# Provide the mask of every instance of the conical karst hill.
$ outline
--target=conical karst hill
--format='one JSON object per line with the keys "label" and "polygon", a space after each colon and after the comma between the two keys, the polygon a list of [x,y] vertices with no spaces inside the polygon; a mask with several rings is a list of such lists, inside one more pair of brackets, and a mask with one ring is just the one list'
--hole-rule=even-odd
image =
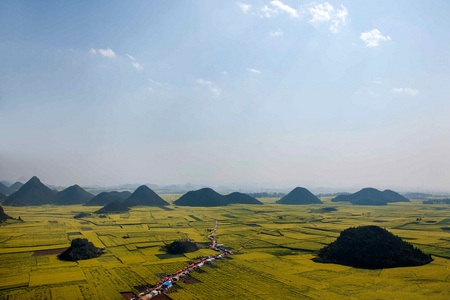
{"label": "conical karst hill", "polygon": [[210,188],[204,188],[195,191],[191,191],[185,194],[173,203],[179,206],[187,206],[206,207],[225,206],[229,204],[224,196],[216,192]]}
{"label": "conical karst hill", "polygon": [[401,239],[401,238],[378,226],[369,226],[351,227],[341,232],[339,237],[333,242],[319,251],[318,257],[313,260],[317,262],[333,263],[362,268],[375,269],[399,267],[418,266],[426,264],[432,261],[431,255],[426,254]]}
{"label": "conical karst hill", "polygon": [[11,194],[11,190],[4,184],[0,182],[0,193],[7,195]]}
{"label": "conical karst hill", "polygon": [[135,190],[124,202],[124,205],[128,207],[139,206],[166,206],[170,204],[164,200],[146,185],[142,185]]}
{"label": "conical karst hill", "polygon": [[130,209],[122,203],[118,202],[111,202],[102,208],[94,212],[97,214],[120,213],[121,213],[129,211]]}
{"label": "conical karst hill", "polygon": [[288,194],[276,202],[276,203],[281,204],[300,205],[315,204],[322,204],[322,201],[308,190],[305,188],[301,187],[297,187]]}
{"label": "conical karst hill", "polygon": [[13,193],[19,190],[23,185],[23,183],[16,181],[18,182],[16,182],[9,187],[9,188],[11,192],[12,193]]}
{"label": "conical karst hill", "polygon": [[234,192],[225,196],[225,197],[229,204],[263,204],[262,202],[253,197],[249,195],[238,192]]}
{"label": "conical karst hill", "polygon": [[67,205],[82,204],[86,203],[91,200],[95,196],[86,191],[78,185],[73,185],[61,191],[57,194],[58,199],[57,204],[62,205]]}
{"label": "conical karst hill", "polygon": [[88,206],[104,206],[108,204],[116,201],[122,203],[132,194],[128,191],[119,192],[117,191],[113,191],[111,192],[102,192],[97,195],[86,203],[85,205]]}
{"label": "conical karst hill", "polygon": [[45,185],[35,176],[27,182],[16,192],[11,195],[5,200],[4,205],[17,206],[37,206],[47,204],[52,204],[56,203],[57,197],[57,193],[49,188]]}
{"label": "conical karst hill", "polygon": [[395,192],[390,190],[386,190],[382,192],[374,188],[365,188],[353,194],[345,195],[340,195],[336,197],[331,200],[333,202],[349,202],[355,205],[371,205],[378,206],[387,205],[387,203],[396,202],[409,202],[408,199]]}

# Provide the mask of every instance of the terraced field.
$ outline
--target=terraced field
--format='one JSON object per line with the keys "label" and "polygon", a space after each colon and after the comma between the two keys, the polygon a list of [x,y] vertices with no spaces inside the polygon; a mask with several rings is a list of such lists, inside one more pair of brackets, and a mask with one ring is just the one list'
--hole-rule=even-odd
{"label": "terraced field", "polygon": [[[139,294],[143,286],[157,282],[162,274],[171,273],[182,268],[197,258],[215,254],[213,250],[203,249],[184,255],[168,255],[160,248],[176,239],[188,239],[208,243],[207,235],[214,226],[213,218],[218,220],[217,242],[237,250],[243,248],[241,252],[202,268],[201,272],[190,273],[196,280],[181,282],[167,296],[173,299],[395,299],[403,298],[422,299],[450,299],[450,231],[442,229],[450,226],[450,207],[443,205],[423,205],[420,201],[392,204],[381,207],[355,206],[348,204],[331,203],[329,198],[322,198],[323,205],[295,206],[274,204],[277,199],[261,198],[265,205],[231,205],[226,207],[196,208],[166,210],[158,208],[137,207],[124,214],[110,215],[105,218],[97,216],[81,219],[72,219],[79,212],[92,212],[101,208],[79,206],[4,207],[7,214],[24,219],[24,223],[9,223],[0,228],[0,299],[123,299],[121,293]],[[338,236],[340,231],[351,226],[370,224],[382,226],[428,253],[433,254],[434,261],[427,266],[377,270],[367,270],[337,265],[316,263],[311,260],[315,252]],[[58,261],[56,253],[70,246],[70,240],[80,237],[86,237],[98,247],[106,248],[105,254],[98,258],[76,262]],[[318,213],[320,207],[332,207],[338,210],[330,213]]]}

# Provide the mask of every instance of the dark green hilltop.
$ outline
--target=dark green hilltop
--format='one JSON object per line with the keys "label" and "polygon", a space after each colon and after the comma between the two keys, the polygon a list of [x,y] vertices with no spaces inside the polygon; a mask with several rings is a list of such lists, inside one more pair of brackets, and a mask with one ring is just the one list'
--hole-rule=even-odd
{"label": "dark green hilltop", "polygon": [[401,195],[391,190],[386,190],[382,192],[374,188],[365,188],[355,193],[346,195],[340,195],[336,197],[331,200],[333,202],[349,202],[354,205],[366,205],[381,206],[396,202],[409,202],[409,200]]}
{"label": "dark green hilltop", "polygon": [[65,251],[58,256],[59,260],[73,261],[83,260],[98,257],[103,254],[103,250],[94,246],[92,242],[90,242],[86,239],[82,238],[77,238],[71,241],[71,246]]}
{"label": "dark green hilltop", "polygon": [[94,212],[96,214],[104,214],[121,213],[128,212],[130,209],[122,203],[118,202],[113,202],[108,204],[102,208]]}
{"label": "dark green hilltop", "polygon": [[209,207],[226,206],[232,204],[263,204],[260,201],[248,195],[237,192],[232,193],[228,195],[224,196],[218,193],[210,188],[204,188],[195,191],[191,191],[182,196],[174,202],[174,205],[183,206],[205,207]]}
{"label": "dark green hilltop", "polygon": [[61,191],[57,194],[57,200],[56,204],[61,205],[67,205],[82,204],[86,203],[91,200],[94,196],[79,186],[77,185],[73,185]]}
{"label": "dark green hilltop", "polygon": [[288,194],[276,202],[276,203],[281,204],[300,205],[317,204],[322,204],[322,201],[308,190],[305,188],[301,187],[297,187],[294,189]]}
{"label": "dark green hilltop", "polygon": [[116,201],[117,202],[124,202],[131,194],[131,192],[127,191],[120,192],[114,191],[110,192],[102,192],[97,195],[86,203],[85,205],[88,206],[104,206],[108,204]]}
{"label": "dark green hilltop", "polygon": [[166,206],[170,204],[164,200],[146,185],[142,185],[136,189],[123,203],[126,207],[141,206]]}
{"label": "dark green hilltop", "polygon": [[433,261],[431,255],[424,253],[409,243],[405,242],[401,238],[378,226],[369,226],[351,227],[341,232],[339,237],[333,242],[319,251],[318,257],[312,259],[317,262],[339,264],[362,268],[375,269],[416,266],[424,265]]}
{"label": "dark green hilltop", "polygon": [[45,185],[35,176],[27,182],[16,192],[12,194],[4,201],[4,205],[11,206],[36,206],[48,204],[55,204],[57,201],[57,192],[49,188]]}

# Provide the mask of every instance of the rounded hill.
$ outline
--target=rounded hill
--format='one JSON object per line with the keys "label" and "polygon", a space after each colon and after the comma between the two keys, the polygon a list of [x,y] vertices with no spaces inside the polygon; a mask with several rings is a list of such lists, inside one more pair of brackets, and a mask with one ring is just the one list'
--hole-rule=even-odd
{"label": "rounded hill", "polygon": [[318,256],[314,261],[325,263],[333,263],[363,268],[375,269],[399,267],[418,266],[426,264],[432,261],[431,255],[426,254],[381,227],[371,225],[369,226],[351,227],[341,232],[339,237],[333,242],[320,250]]}
{"label": "rounded hill", "polygon": [[305,188],[301,187],[297,187],[288,194],[276,202],[276,203],[281,204],[302,205],[313,204],[322,204],[322,201],[320,199]]}
{"label": "rounded hill", "polygon": [[170,204],[164,200],[152,190],[148,187],[146,185],[142,185],[135,190],[124,202],[124,205],[129,207],[138,206],[166,206]]}
{"label": "rounded hill", "polygon": [[57,194],[57,198],[58,198],[57,204],[62,205],[66,205],[83,204],[91,200],[95,196],[84,190],[84,189],[77,185],[73,185],[65,189]]}
{"label": "rounded hill", "polygon": [[195,191],[191,191],[185,194],[173,203],[179,206],[188,206],[207,207],[224,206],[228,205],[226,198],[213,190],[214,189],[208,188],[204,188]]}
{"label": "rounded hill", "polygon": [[365,188],[355,193],[346,195],[340,195],[336,197],[331,200],[333,202],[349,202],[354,205],[371,205],[378,206],[387,205],[387,203],[398,202],[409,202],[408,199],[395,192],[390,190],[386,190],[382,192],[374,188]]}
{"label": "rounded hill", "polygon": [[120,213],[128,212],[130,210],[128,207],[121,203],[117,202],[113,202],[108,204],[102,208],[94,212],[97,214]]}
{"label": "rounded hill", "polygon": [[86,203],[85,205],[88,206],[104,206],[108,204],[116,201],[119,202],[123,202],[132,194],[128,191],[119,192],[117,191],[113,191],[111,192],[102,192],[97,195]]}
{"label": "rounded hill", "polygon": [[58,258],[62,260],[71,261],[75,261],[88,259],[98,257],[103,253],[102,249],[95,247],[91,241],[90,243],[87,239],[81,238],[77,238],[71,241],[71,246],[65,251],[59,254]]}
{"label": "rounded hill", "polygon": [[262,202],[253,197],[249,195],[238,192],[234,192],[225,196],[225,197],[229,204],[263,204]]}

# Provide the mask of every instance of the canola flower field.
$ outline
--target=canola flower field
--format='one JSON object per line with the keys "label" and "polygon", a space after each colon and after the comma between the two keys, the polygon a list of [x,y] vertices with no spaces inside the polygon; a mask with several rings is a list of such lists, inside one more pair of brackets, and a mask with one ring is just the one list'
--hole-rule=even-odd
{"label": "canola flower field", "polygon": [[[320,198],[326,204],[299,206],[275,204],[275,198],[261,198],[265,205],[232,205],[225,207],[202,208],[194,207],[172,207],[172,211],[153,207],[137,207],[126,213],[107,215],[105,219],[97,216],[80,219],[72,219],[78,212],[92,212],[100,208],[80,206],[4,207],[6,213],[14,217],[21,217],[25,223],[7,221],[0,229],[0,299],[123,299],[132,294],[138,295],[144,286],[158,282],[163,275],[183,268],[200,257],[217,254],[215,251],[205,248],[183,255],[168,255],[161,247],[179,238],[208,243],[207,237],[214,225],[212,218],[220,221],[216,236],[217,242],[240,252],[225,259],[214,261],[212,265],[206,265],[198,272],[192,272],[195,282],[178,282],[166,295],[171,299],[422,299],[450,299],[450,231],[442,229],[450,225],[450,208],[445,205],[424,205],[419,199],[408,203],[395,203],[380,207],[351,205],[347,203],[331,203],[329,198]],[[433,256],[434,261],[426,266],[390,269],[368,270],[339,265],[315,263],[311,260],[319,249],[336,239],[340,231],[357,225],[377,225],[385,228]],[[75,262],[60,261],[55,253],[70,246],[70,240],[81,237],[88,238],[95,246],[105,248],[105,254],[97,258]],[[320,207],[335,207],[337,211],[320,214]]]}

